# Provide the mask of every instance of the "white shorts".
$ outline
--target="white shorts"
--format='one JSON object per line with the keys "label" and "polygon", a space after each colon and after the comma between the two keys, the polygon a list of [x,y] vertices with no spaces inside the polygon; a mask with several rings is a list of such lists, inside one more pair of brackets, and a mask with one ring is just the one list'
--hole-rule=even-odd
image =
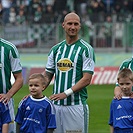
{"label": "white shorts", "polygon": [[55,105],[56,113],[56,120],[57,128],[56,128],[54,133],[88,133],[88,129],[89,117],[89,110],[88,105],[81,105],[65,106],[61,106]]}
{"label": "white shorts", "polygon": [[10,118],[11,116],[12,121],[13,122],[9,123],[9,129],[8,133],[16,133],[16,125],[14,120],[15,120],[14,107],[14,102],[13,98],[11,98],[8,104],[10,113]]}

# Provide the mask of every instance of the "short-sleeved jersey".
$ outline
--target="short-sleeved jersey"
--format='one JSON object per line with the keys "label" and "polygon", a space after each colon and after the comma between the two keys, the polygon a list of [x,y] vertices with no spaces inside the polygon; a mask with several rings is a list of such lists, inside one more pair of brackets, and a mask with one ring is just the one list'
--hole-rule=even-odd
{"label": "short-sleeved jersey", "polygon": [[[94,50],[91,46],[91,45],[81,39],[80,39],[75,42],[76,43],[70,44],[72,45],[67,44],[65,40],[58,44],[53,47],[52,48],[49,53],[48,58],[48,60],[46,66],[46,71],[56,74],[55,75],[54,87],[53,92],[54,94],[61,93],[63,92],[74,85],[83,77],[83,73],[88,73],[92,74],[94,73],[94,69],[95,59]],[[79,92],[77,92],[69,96],[65,99],[56,101],[54,103],[58,105],[73,105],[86,104],[86,101],[87,97],[88,97],[86,88],[84,88]]]}
{"label": "short-sleeved jersey", "polygon": [[0,102],[0,133],[2,133],[2,125],[8,123],[12,122],[11,121],[11,118],[9,113],[9,109],[8,105],[3,104],[5,103]]}
{"label": "short-sleeved jersey", "polygon": [[132,70],[133,72],[133,57],[128,59],[127,59],[123,61],[119,69],[122,70],[124,68],[128,68]]}
{"label": "short-sleeved jersey", "polygon": [[124,129],[129,128],[133,128],[133,100],[131,98],[127,97],[122,97],[122,99],[118,100],[117,99],[113,99],[111,104],[110,107],[110,115],[109,124],[113,126],[115,128],[119,128],[123,129],[124,127]]}
{"label": "short-sleeved jersey", "polygon": [[51,101],[46,97],[40,99],[36,99],[31,96],[26,99],[21,101],[19,105],[17,114],[16,115],[15,121],[21,125],[20,130],[20,132],[25,133],[33,133],[31,132],[38,133],[47,133],[47,129],[52,128],[50,129],[55,129],[56,127],[55,114],[55,110],[53,105]]}
{"label": "short-sleeved jersey", "polygon": [[0,83],[0,93],[5,93],[11,88],[11,84],[10,80],[11,76],[11,72],[14,73],[18,73],[22,71],[22,67],[20,63],[20,60],[18,51],[16,47],[16,46],[9,42],[5,40],[0,38],[0,80],[1,78]]}
{"label": "short-sleeved jersey", "polygon": [[[119,68],[119,71],[125,68],[128,68],[133,71],[133,57],[128,59],[127,59],[123,61]],[[118,82],[116,82],[116,86],[118,86]],[[133,91],[133,86],[132,89]]]}

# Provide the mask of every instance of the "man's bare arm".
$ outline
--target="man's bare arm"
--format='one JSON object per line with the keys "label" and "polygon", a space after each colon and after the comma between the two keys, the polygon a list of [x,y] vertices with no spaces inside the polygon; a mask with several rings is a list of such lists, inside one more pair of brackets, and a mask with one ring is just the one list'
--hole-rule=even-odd
{"label": "man's bare arm", "polygon": [[120,87],[118,86],[117,85],[114,89],[114,98],[119,100],[119,98],[120,100],[122,96],[121,92],[122,94]]}
{"label": "man's bare arm", "polygon": [[52,79],[54,74],[46,71],[42,73],[44,75],[45,81],[45,88],[47,88],[47,87],[50,83]]}

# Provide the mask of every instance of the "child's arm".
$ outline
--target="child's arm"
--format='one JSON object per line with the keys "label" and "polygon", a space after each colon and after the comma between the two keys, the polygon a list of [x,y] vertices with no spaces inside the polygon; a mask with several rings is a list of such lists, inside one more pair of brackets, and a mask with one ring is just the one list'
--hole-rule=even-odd
{"label": "child's arm", "polygon": [[47,129],[47,133],[53,133],[54,131],[54,129]]}
{"label": "child's arm", "polygon": [[16,133],[20,133],[20,126],[21,126],[18,122],[16,125]]}
{"label": "child's arm", "polygon": [[110,133],[114,133],[114,127],[110,125]]}
{"label": "child's arm", "polygon": [[6,123],[2,125],[2,133],[8,133],[9,124],[7,123]]}

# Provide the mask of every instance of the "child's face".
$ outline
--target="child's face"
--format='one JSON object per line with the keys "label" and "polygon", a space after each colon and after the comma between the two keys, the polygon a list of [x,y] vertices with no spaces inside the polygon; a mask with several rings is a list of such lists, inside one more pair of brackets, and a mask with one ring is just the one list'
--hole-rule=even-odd
{"label": "child's face", "polygon": [[44,86],[41,81],[42,80],[36,78],[34,79],[30,79],[29,81],[29,85],[28,83],[29,87],[29,90],[31,95],[35,98],[41,98],[43,96],[42,91],[44,90]]}
{"label": "child's face", "polygon": [[123,93],[124,94],[126,95],[124,96],[129,96],[131,94],[133,83],[129,78],[120,78],[118,84],[119,82],[119,85]]}

